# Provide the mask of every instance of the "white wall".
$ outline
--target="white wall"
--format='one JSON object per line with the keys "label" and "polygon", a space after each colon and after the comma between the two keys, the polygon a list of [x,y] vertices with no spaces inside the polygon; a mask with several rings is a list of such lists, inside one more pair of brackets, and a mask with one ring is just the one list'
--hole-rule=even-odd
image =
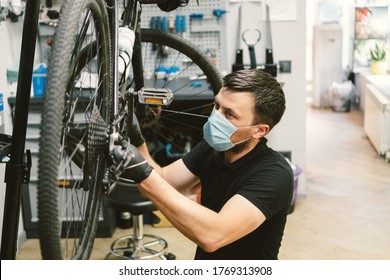
{"label": "white wall", "polygon": [[[286,97],[287,106],[285,114],[280,122],[268,136],[270,146],[276,150],[287,151],[292,151],[292,162],[298,165],[305,170],[306,160],[306,94],[305,83],[306,37],[306,0],[296,0],[296,20],[292,21],[271,21],[272,38],[274,57],[274,62],[276,63],[281,60],[291,60],[292,64],[292,72],[287,74],[282,74],[278,73],[277,79],[285,84],[284,89]],[[261,1],[244,0],[242,12],[242,26],[241,30],[250,29],[259,29],[262,34],[262,39],[256,46],[256,57],[258,63],[264,63],[265,59],[265,46],[266,38],[265,20],[261,6]],[[237,46],[238,12],[241,1],[230,1],[229,12],[227,13],[228,31],[228,54],[229,65],[233,64],[235,57],[235,51]],[[298,192],[300,196],[304,196],[306,188],[306,179],[305,171],[299,178],[299,187]],[[243,44],[241,45],[246,56],[244,60],[248,62],[249,60],[247,47]]]}

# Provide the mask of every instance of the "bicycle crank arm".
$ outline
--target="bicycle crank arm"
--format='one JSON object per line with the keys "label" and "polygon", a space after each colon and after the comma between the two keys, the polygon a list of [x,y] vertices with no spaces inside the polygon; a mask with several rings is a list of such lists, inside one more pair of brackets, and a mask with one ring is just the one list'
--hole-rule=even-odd
{"label": "bicycle crank arm", "polygon": [[159,105],[168,106],[173,100],[173,94],[170,88],[157,88],[143,87],[145,88],[141,88],[138,92],[138,98],[140,103],[142,104],[155,105]]}

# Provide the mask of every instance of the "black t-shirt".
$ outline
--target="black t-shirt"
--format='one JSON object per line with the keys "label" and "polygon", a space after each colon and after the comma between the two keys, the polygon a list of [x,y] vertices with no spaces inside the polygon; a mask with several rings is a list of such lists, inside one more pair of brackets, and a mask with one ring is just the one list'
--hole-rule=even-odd
{"label": "black t-shirt", "polygon": [[[241,158],[230,164],[224,163],[224,152],[216,152],[203,140],[189,153],[183,157],[184,163],[191,172],[200,178],[202,187],[201,192],[201,204],[215,211],[219,212],[227,201],[236,194],[240,194],[260,209],[266,217],[266,221],[251,233],[236,241],[211,253],[204,252],[198,245],[195,259],[277,259],[293,191],[293,173],[290,165],[279,153],[266,146],[267,139],[262,138],[259,144],[250,152]],[[232,224],[241,222],[232,220]]]}

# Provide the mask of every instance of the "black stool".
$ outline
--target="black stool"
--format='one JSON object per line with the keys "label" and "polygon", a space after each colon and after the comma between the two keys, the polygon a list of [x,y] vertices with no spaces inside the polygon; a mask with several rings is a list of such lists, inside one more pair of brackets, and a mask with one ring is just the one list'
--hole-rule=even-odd
{"label": "black stool", "polygon": [[167,253],[168,244],[164,239],[158,236],[143,233],[143,214],[157,210],[152,202],[143,196],[141,194],[136,185],[132,182],[122,182],[121,180],[109,196],[105,196],[105,203],[113,209],[119,212],[127,212],[131,213],[133,221],[133,235],[124,236],[114,241],[111,245],[110,252],[106,255],[105,259],[109,259],[111,255],[121,259],[130,259],[134,260],[151,259],[159,258],[164,260],[169,259],[175,259],[174,255]]}

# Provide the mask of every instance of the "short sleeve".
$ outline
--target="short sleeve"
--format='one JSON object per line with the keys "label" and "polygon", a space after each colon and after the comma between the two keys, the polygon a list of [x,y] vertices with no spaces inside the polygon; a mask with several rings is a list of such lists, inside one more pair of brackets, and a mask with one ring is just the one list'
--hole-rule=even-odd
{"label": "short sleeve", "polygon": [[284,208],[289,205],[291,200],[293,187],[293,177],[291,168],[288,166],[280,166],[276,164],[253,175],[247,181],[245,185],[237,193],[244,197],[260,209],[267,219],[269,219]]}

